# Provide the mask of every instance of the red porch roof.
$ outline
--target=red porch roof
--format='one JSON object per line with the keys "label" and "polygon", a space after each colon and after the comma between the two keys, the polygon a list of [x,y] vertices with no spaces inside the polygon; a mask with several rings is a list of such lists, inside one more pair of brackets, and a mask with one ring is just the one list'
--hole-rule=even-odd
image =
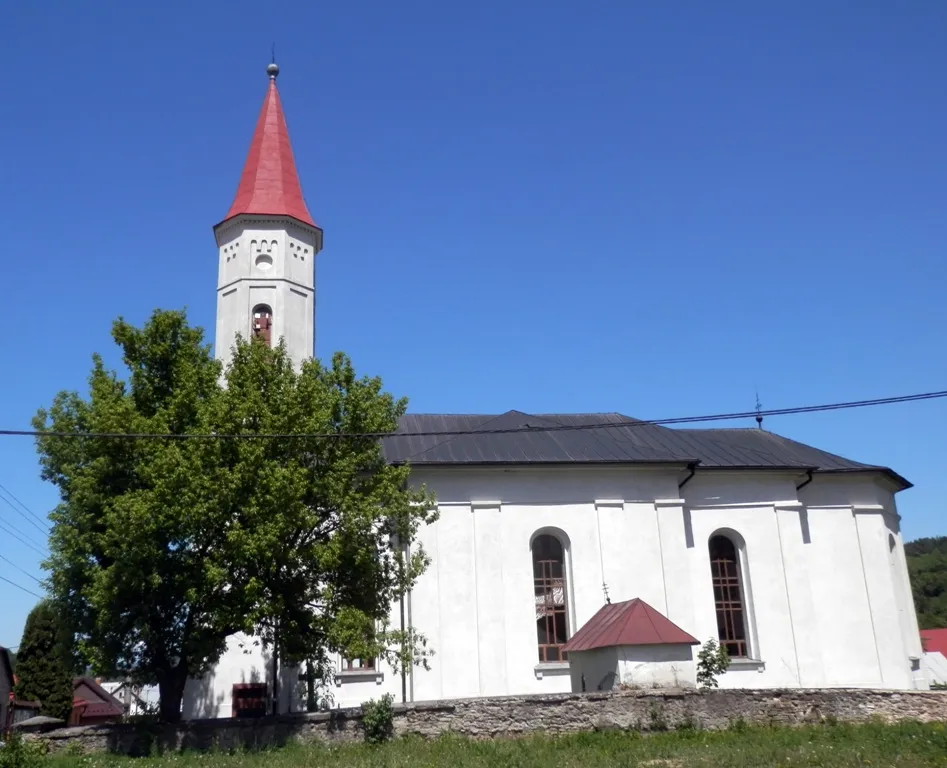
{"label": "red porch roof", "polygon": [[687,644],[692,645],[699,644],[698,640],[680,628],[651,606],[638,597],[624,602],[604,605],[566,644],[562,650],[568,653],[599,648],[632,645]]}

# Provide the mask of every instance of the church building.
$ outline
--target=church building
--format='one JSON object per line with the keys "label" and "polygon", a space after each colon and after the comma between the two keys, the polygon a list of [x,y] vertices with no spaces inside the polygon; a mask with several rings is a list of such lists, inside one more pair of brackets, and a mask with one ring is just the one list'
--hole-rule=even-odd
{"label": "church building", "polygon": [[[837,456],[759,428],[678,429],[658,426],[617,413],[530,414],[513,411],[476,415],[408,414],[398,431],[452,434],[385,438],[384,451],[389,462],[410,462],[413,482],[426,484],[436,495],[441,519],[419,532],[432,563],[411,594],[392,613],[425,635],[435,652],[429,667],[397,674],[375,659],[339,660],[331,689],[334,706],[352,706],[390,692],[396,702],[605,689],[635,683],[626,673],[657,681],[671,651],[686,659],[681,685],[691,684],[697,645],[713,638],[726,647],[733,661],[718,683],[725,688],[869,688],[908,690],[928,687],[920,665],[922,653],[895,496],[912,485],[893,470]],[[218,250],[216,354],[226,362],[235,335],[260,335],[272,343],[283,337],[295,362],[314,356],[315,265],[323,234],[305,203],[276,83],[279,68],[271,63],[267,90],[234,200],[225,218],[214,227]],[[229,717],[252,711],[271,691],[266,653],[247,638],[235,636],[215,669],[203,679],[190,681],[184,704],[184,717]],[[283,670],[279,687],[280,711],[304,710],[297,670]],[[618,659],[607,669],[575,666],[611,636],[616,649],[596,658]],[[593,626],[624,615],[622,627]]]}

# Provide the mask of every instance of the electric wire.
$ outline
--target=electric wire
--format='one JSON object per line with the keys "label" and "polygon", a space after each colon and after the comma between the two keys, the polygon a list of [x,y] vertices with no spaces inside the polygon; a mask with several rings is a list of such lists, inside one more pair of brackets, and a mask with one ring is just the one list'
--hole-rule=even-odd
{"label": "electric wire", "polygon": [[40,599],[43,599],[43,596],[27,588],[22,586],[11,580],[6,578],[7,577],[0,576],[0,580],[4,581],[21,590]]}
{"label": "electric wire", "polygon": [[0,560],[3,560],[13,567],[39,584],[42,585],[42,580],[36,577],[24,569],[19,566],[11,560],[0,553]]}
{"label": "electric wire", "polygon": [[[7,488],[0,482],[0,490],[15,501],[19,506],[39,523],[44,526],[48,525],[41,517],[36,514]],[[44,527],[44,533],[47,531]]]}
{"label": "electric wire", "polygon": [[29,541],[25,538],[21,537],[15,530],[11,530],[7,523],[0,522],[0,530],[7,532],[23,544],[41,556],[45,556],[46,553],[37,546],[43,546],[34,540]]}
{"label": "electric wire", "polygon": [[0,499],[27,521],[44,536],[48,534],[48,530],[40,526],[33,520],[28,517],[23,511],[19,509],[4,496],[0,493]]}
{"label": "electric wire", "polygon": [[174,440],[197,439],[338,439],[344,438],[365,439],[505,434],[597,430],[714,422],[831,411],[947,398],[947,390],[882,398],[793,407],[646,420],[639,420],[585,424],[519,426],[521,427],[392,432],[353,432],[268,434],[264,433],[180,433],[68,432],[0,429],[0,436],[22,436],[47,438],[120,439],[165,439]]}

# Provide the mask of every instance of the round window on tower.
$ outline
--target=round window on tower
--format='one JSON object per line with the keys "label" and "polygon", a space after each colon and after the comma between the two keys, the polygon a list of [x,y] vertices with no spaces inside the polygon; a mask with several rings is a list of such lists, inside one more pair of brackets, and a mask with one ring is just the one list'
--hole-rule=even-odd
{"label": "round window on tower", "polygon": [[264,271],[270,269],[273,264],[273,257],[268,253],[259,253],[255,258],[255,266],[259,269]]}

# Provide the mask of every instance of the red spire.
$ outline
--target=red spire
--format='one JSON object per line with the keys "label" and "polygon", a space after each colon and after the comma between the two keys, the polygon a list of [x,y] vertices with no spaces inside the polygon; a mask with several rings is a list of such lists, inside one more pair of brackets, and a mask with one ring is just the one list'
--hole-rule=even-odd
{"label": "red spire", "polygon": [[276,215],[290,216],[311,226],[316,226],[303,197],[276,84],[277,66],[272,63],[267,69],[271,80],[258,120],[233,204],[225,217],[224,221],[241,214]]}

